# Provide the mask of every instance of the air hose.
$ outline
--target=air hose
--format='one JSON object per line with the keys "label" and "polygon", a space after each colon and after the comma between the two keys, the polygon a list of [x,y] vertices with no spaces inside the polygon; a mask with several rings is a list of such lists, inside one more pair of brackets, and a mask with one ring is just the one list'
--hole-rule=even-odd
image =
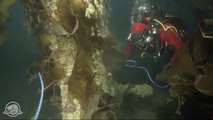
{"label": "air hose", "polygon": [[168,26],[162,25],[164,24],[160,21],[156,19],[153,20],[155,21],[161,25],[164,31],[168,31],[167,30],[172,28],[177,32],[178,32],[177,28],[174,26]]}
{"label": "air hose", "polygon": [[165,88],[169,87],[169,84],[164,86],[158,85],[152,78],[149,72],[145,67],[141,66],[137,66],[137,62],[134,60],[126,60],[125,63],[127,64],[123,65],[126,67],[135,68],[141,69],[145,71],[149,79],[152,84],[159,88]]}
{"label": "air hose", "polygon": [[39,71],[38,74],[41,86],[41,92],[39,104],[35,115],[34,120],[37,120],[40,112],[43,101],[44,89],[44,84],[41,73]]}

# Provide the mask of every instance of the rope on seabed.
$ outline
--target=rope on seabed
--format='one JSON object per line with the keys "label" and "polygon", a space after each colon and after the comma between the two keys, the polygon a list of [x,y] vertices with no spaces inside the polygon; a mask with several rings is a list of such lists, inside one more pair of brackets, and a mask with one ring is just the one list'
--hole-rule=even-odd
{"label": "rope on seabed", "polygon": [[35,114],[34,120],[37,120],[40,112],[43,100],[44,88],[44,83],[40,72],[38,72],[39,79],[41,84],[41,92],[40,99],[37,111],[36,112],[36,116]]}
{"label": "rope on seabed", "polygon": [[154,81],[151,76],[149,72],[146,68],[141,66],[137,66],[137,62],[134,60],[126,60],[126,63],[130,63],[130,65],[126,64],[123,66],[133,68],[143,69],[146,73],[148,77],[152,84],[154,84],[156,87],[161,88],[165,88],[169,87],[169,84],[164,86],[161,86],[154,82]]}

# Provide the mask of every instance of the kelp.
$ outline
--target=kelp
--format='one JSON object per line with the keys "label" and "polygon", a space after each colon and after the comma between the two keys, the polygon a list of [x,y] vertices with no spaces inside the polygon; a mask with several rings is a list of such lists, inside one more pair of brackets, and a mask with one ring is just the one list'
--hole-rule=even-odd
{"label": "kelp", "polygon": [[[52,91],[54,96],[50,96],[50,100],[61,109],[61,119],[90,119],[94,113],[99,113],[106,107],[99,106],[99,102],[103,101],[102,94],[107,94],[117,102],[121,100],[124,92],[128,85],[119,85],[113,79],[111,72],[106,70],[106,68],[103,64],[103,57],[104,49],[111,46],[110,39],[112,38],[109,32],[107,20],[108,16],[104,6],[109,1],[97,0],[61,0],[41,0],[41,2],[37,2],[36,0],[23,0],[26,8],[26,14],[31,27],[35,28],[40,41],[41,47],[43,51],[43,58],[37,63],[36,68],[43,74],[45,81],[45,90]],[[104,100],[107,101],[104,106],[110,106],[115,104],[114,102],[108,103],[112,99],[108,99]],[[60,91],[59,94],[55,94],[56,87]]]}
{"label": "kelp", "polygon": [[167,102],[170,102],[174,100],[177,100],[177,104],[178,102],[176,113],[180,115],[181,113],[181,106],[184,105],[185,101],[185,100],[184,96],[189,95],[196,91],[196,90],[193,83],[194,83],[195,78],[198,73],[195,66],[194,65],[188,50],[187,47],[184,47],[176,52],[176,60],[170,65],[165,67],[161,73],[157,74],[156,79],[157,80],[167,83],[169,83],[170,87],[169,91],[170,93],[170,95]]}
{"label": "kelp", "polygon": [[195,88],[200,92],[204,94],[209,96],[213,96],[213,64],[207,64],[206,67],[204,75],[200,75],[196,77],[196,80],[194,84]]}
{"label": "kelp", "polygon": [[[196,67],[194,65],[187,48],[186,47],[182,49],[181,49],[176,52],[176,60],[171,64],[169,68],[168,67],[163,69],[161,73],[157,74],[156,79],[157,80],[168,83],[173,84],[174,81],[179,82],[182,78],[184,81],[192,81],[192,84],[197,74],[197,72]],[[187,83],[189,82],[185,82]]]}
{"label": "kelp", "polygon": [[212,47],[211,49],[212,42],[211,40],[207,40],[201,37],[201,35],[198,30],[198,32],[197,36],[193,37],[191,41],[188,42],[187,46],[182,49],[178,50],[176,53],[176,60],[171,64],[166,65],[162,71],[160,72],[162,73],[157,74],[156,79],[162,82],[164,82],[169,83],[170,87],[169,91],[170,93],[170,97],[168,98],[168,102],[170,102],[176,99],[178,104],[176,113],[181,115],[181,106],[185,104],[186,99],[185,98],[186,96],[190,96],[196,94],[199,90],[199,92],[209,96],[213,96],[213,90],[212,88],[213,84],[212,79],[213,65],[209,63],[208,62],[208,58],[212,53]]}

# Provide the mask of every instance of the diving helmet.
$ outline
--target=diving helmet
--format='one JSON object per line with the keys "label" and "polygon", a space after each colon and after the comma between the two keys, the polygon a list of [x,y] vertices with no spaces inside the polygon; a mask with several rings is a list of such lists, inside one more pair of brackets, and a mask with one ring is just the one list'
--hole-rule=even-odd
{"label": "diving helmet", "polygon": [[151,18],[155,18],[164,17],[165,16],[163,11],[157,6],[153,5],[149,3],[144,3],[140,5],[137,9],[138,13],[141,18],[142,22],[145,18],[149,17]]}

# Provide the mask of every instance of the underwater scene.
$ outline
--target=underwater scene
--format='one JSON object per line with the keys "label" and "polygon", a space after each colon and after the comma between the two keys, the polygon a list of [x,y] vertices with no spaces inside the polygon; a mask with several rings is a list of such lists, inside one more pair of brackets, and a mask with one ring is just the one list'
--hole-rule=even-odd
{"label": "underwater scene", "polygon": [[205,119],[213,120],[213,0],[0,0],[0,119],[18,119],[22,120],[27,119],[61,119],[65,120],[88,119],[94,119],[98,120],[105,119],[115,120],[130,119],[148,120],[167,119],[176,119],[181,120],[188,119],[207,120]]}

